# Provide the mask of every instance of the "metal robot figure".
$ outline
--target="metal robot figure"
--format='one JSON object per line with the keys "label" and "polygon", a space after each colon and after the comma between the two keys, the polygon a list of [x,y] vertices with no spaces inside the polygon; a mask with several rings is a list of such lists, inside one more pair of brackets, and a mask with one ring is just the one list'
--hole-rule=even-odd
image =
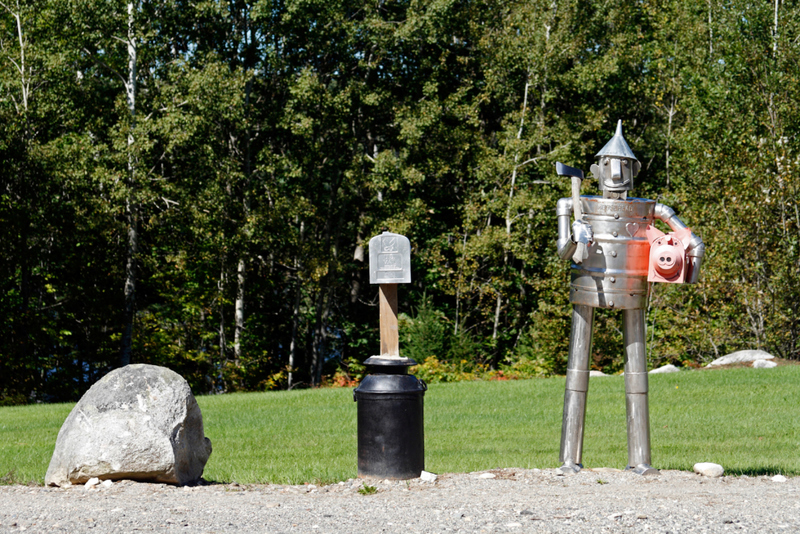
{"label": "metal robot figure", "polygon": [[[625,358],[624,371],[627,409],[628,469],[642,475],[659,473],[651,465],[645,334],[645,309],[649,289],[648,274],[657,271],[663,275],[649,278],[654,281],[696,283],[705,251],[703,243],[677,216],[671,208],[652,200],[627,197],[641,166],[623,137],[620,120],[615,134],[597,155],[598,162],[590,167],[603,196],[578,196],[582,171],[557,163],[558,175],[573,177],[572,198],[561,198],[557,204],[558,230],[557,252],[562,259],[572,259],[570,298],[573,308],[560,452],[561,472],[578,472],[582,467],[582,454],[594,308],[622,309]],[[663,221],[674,233],[665,235],[651,227],[655,219]],[[653,231],[661,237],[658,246],[651,247]],[[576,219],[570,224],[571,211]]]}

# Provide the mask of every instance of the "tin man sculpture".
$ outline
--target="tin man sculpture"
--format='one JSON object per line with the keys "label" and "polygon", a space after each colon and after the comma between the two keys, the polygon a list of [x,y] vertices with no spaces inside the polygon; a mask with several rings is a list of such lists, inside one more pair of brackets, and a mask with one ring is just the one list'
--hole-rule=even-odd
{"label": "tin man sculpture", "polygon": [[[557,162],[557,174],[572,177],[572,198],[561,198],[557,204],[558,230],[557,252],[562,259],[572,258],[570,298],[573,308],[560,452],[561,473],[576,472],[581,469],[585,414],[588,386],[594,308],[622,309],[625,358],[624,371],[627,415],[628,469],[642,475],[659,473],[651,465],[645,337],[645,310],[650,281],[673,283],[696,283],[704,254],[704,243],[677,217],[671,208],[652,200],[627,197],[641,166],[623,137],[620,120],[615,134],[597,155],[598,161],[591,168],[603,196],[578,196],[583,172]],[[665,235],[652,226],[655,219],[662,221],[674,232]],[[571,211],[575,220],[570,224]]]}

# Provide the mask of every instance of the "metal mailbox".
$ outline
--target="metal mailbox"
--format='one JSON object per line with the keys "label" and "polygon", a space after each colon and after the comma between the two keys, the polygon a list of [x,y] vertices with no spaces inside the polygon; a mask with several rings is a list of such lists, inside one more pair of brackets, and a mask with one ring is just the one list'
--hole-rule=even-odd
{"label": "metal mailbox", "polygon": [[372,238],[369,243],[370,284],[398,284],[411,282],[410,245],[408,238],[404,236],[388,232],[384,232]]}

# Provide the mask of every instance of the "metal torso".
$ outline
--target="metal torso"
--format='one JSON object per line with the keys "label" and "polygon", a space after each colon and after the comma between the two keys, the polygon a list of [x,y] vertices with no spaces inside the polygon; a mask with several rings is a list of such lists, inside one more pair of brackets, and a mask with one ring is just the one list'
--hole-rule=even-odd
{"label": "metal torso", "polygon": [[580,265],[572,264],[570,303],[602,308],[633,309],[645,308],[649,285],[647,281],[650,244],[645,234],[647,226],[653,224],[656,202],[648,199],[630,198],[624,200],[608,199],[597,196],[580,196],[583,218],[591,225],[595,239],[589,248],[589,257]]}

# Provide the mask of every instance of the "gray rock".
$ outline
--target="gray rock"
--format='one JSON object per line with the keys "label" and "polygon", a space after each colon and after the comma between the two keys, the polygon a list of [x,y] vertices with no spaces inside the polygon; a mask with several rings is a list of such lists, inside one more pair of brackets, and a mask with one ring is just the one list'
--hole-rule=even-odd
{"label": "gray rock", "polygon": [[742,350],[727,355],[717,359],[708,364],[707,367],[710,367],[729,364],[751,362],[757,360],[769,360],[774,358],[774,356],[764,351],[758,350]]}
{"label": "gray rock", "polygon": [[210,440],[204,437],[202,414],[187,382],[179,375],[164,367],[136,364],[112,371],[92,386],[74,407],[59,431],[54,452],[44,481],[47,486],[62,486],[68,484],[83,484],[93,478],[108,480],[128,479],[176,484],[186,484],[199,480],[212,449]]}
{"label": "gray rock", "polygon": [[762,359],[753,361],[752,368],[772,368],[777,367],[777,363],[773,361]]}
{"label": "gray rock", "polygon": [[722,476],[724,472],[724,468],[718,464],[707,462],[695,463],[693,467],[694,472],[707,477],[717,478]]}
{"label": "gray rock", "polygon": [[650,371],[649,374],[653,374],[670,373],[680,372],[679,368],[671,364],[666,364],[666,365]]}

